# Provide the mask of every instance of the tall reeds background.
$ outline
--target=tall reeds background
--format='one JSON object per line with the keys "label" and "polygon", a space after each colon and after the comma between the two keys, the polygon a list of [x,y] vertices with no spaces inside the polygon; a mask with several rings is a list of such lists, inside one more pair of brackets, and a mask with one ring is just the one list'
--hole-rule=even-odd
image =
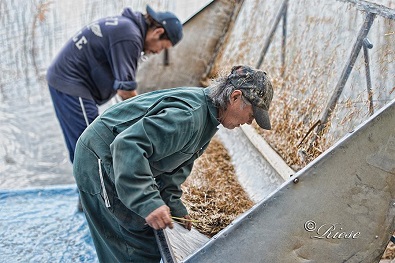
{"label": "tall reeds background", "polygon": [[[267,53],[262,55],[263,47],[280,7],[281,1],[275,4],[253,1],[248,5],[243,6],[226,38],[224,47],[218,54],[210,76],[212,78],[229,70],[232,65],[241,64],[256,66],[260,56],[265,55],[260,68],[268,73],[274,85],[274,96],[270,111],[271,119],[273,123],[271,131],[257,130],[271,146],[275,149],[291,168],[297,171],[313,160],[346,134],[370,117],[366,75],[366,65],[362,48],[325,129],[320,134],[316,134],[313,128],[320,120],[336,86],[340,80],[342,71],[346,66],[358,34],[363,25],[365,13],[357,9],[354,5],[339,1],[302,0],[297,2],[289,1],[287,17],[285,47],[282,45],[283,21],[279,23]],[[373,44],[373,48],[368,51],[373,97],[373,106],[376,111],[394,98],[395,80],[395,21],[377,15],[367,37]],[[395,2],[388,0],[385,5],[394,8]],[[282,49],[285,48],[285,64],[282,64]]]}

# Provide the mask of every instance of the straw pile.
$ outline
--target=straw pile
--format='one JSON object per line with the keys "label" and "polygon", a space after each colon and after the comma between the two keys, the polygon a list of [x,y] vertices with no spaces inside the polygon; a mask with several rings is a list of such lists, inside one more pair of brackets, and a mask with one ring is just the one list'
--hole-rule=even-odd
{"label": "straw pile", "polygon": [[[312,129],[319,119],[319,114],[323,109],[323,104],[320,102],[325,99],[325,95],[318,88],[314,88],[307,90],[299,89],[298,93],[307,95],[300,99],[294,94],[294,90],[283,88],[283,81],[274,79],[273,85],[280,88],[273,100],[271,110],[271,116],[276,116],[271,119],[273,129],[269,131],[261,129],[255,122],[254,125],[257,131],[283,159],[293,170],[298,171],[321,154],[334,143],[334,139],[324,130],[323,136],[318,136],[315,132],[316,129]],[[312,143],[313,136],[317,136],[317,139]]]}
{"label": "straw pile", "polygon": [[182,198],[192,218],[200,222],[194,223],[194,227],[201,233],[209,237],[213,236],[228,225],[239,215],[253,206],[253,203],[238,182],[235,173],[233,166],[231,163],[231,159],[226,150],[218,139],[214,137],[204,154],[196,160],[193,171],[186,181],[182,186],[184,192]]}
{"label": "straw pile", "polygon": [[390,242],[387,247],[383,254],[382,259],[394,259],[395,257],[395,245],[391,242]]}

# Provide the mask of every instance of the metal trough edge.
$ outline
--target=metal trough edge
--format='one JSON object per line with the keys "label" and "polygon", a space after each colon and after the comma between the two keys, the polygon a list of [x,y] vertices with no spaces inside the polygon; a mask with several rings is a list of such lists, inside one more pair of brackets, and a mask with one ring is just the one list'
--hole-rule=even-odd
{"label": "metal trough edge", "polygon": [[242,125],[241,129],[249,140],[261,154],[262,156],[282,178],[286,181],[295,173],[286,163],[282,158],[266,141],[262,136],[258,134],[252,126],[248,125]]}
{"label": "metal trough edge", "polygon": [[[378,262],[388,243],[395,228],[395,155],[395,99],[339,141],[315,160],[294,175],[298,180],[289,180],[281,184],[276,190],[271,192],[251,209],[239,217],[227,227],[215,236],[201,248],[182,261],[190,263],[207,262],[364,262]],[[232,144],[241,139],[240,133],[235,133],[232,140],[222,130],[220,135],[225,143]],[[232,159],[237,150],[231,149]]]}

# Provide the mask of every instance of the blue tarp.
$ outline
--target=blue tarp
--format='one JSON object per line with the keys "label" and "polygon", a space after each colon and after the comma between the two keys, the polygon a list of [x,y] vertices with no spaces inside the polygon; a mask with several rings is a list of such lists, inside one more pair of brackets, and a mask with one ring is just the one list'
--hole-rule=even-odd
{"label": "blue tarp", "polygon": [[0,262],[4,263],[25,262],[98,262],[93,244],[85,217],[83,213],[77,211],[77,206],[78,194],[75,186],[60,186],[56,187],[37,189],[15,190],[0,190]]}

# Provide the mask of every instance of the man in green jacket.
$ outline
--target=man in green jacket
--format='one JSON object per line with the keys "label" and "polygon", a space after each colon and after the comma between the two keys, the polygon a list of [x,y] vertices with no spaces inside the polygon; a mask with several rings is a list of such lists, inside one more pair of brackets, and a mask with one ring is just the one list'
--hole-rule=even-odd
{"label": "man in green jacket", "polygon": [[[235,66],[228,76],[217,79],[215,83],[207,88],[177,88],[156,91],[140,95],[112,106],[94,121],[83,133],[77,143],[74,164],[74,174],[80,193],[81,200],[97,253],[100,262],[160,262],[160,254],[155,239],[153,229],[164,229],[173,225],[171,216],[190,219],[187,210],[181,201],[181,185],[190,173],[194,162],[204,151],[221,123],[225,128],[232,129],[246,123],[251,124],[254,118],[263,129],[271,129],[268,112],[273,94],[272,86],[265,72],[246,66]],[[184,227],[191,230],[191,222]]]}

